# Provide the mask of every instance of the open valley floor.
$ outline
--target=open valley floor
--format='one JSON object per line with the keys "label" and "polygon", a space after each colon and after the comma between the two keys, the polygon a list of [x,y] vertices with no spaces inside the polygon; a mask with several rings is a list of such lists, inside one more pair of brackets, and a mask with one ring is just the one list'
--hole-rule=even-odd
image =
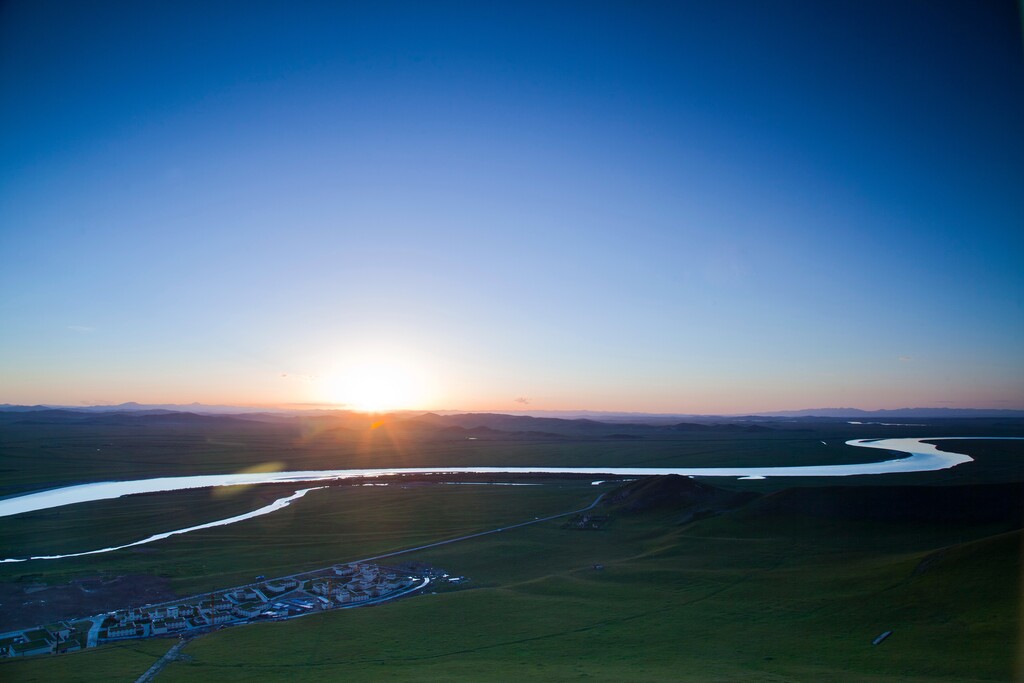
{"label": "open valley floor", "polygon": [[[947,470],[862,477],[749,480],[669,476],[598,480],[511,476],[457,481],[450,478],[378,481],[388,486],[335,482],[274,513],[99,555],[0,565],[4,600],[36,603],[52,592],[126,586],[90,614],[111,614],[97,626],[97,646],[63,654],[0,660],[0,679],[14,681],[135,681],[160,661],[148,681],[296,681],[359,680],[424,680],[783,681],[1009,681],[1020,675],[1022,456],[1020,441],[975,440],[944,446],[974,459]],[[400,452],[407,467],[423,465],[422,457],[466,462],[465,448],[488,464],[525,463],[542,453],[576,464],[589,451],[606,466],[727,465],[771,457],[772,464],[808,464],[835,449],[833,464],[857,458],[862,450],[838,445],[853,437],[964,436],[965,424],[937,424],[922,428],[778,422],[757,437],[741,430],[647,435],[617,444],[599,437],[525,438],[443,442],[407,435],[374,449],[339,440],[308,446],[276,435],[288,469],[319,459],[321,467],[363,464],[375,454],[391,465]],[[138,495],[0,518],[0,535],[7,556],[70,552],[115,545],[144,535],[245,513],[295,491],[299,485],[277,484],[223,491],[204,489]],[[0,436],[14,470],[7,495],[23,494],[46,479],[25,455],[37,448],[26,427],[7,426]],[[181,463],[201,461],[201,448],[185,448],[178,457],[140,458],[138,472],[150,476],[186,472]],[[250,457],[207,446],[208,461],[223,462],[230,452],[235,471],[265,462],[270,450],[265,430]],[[57,428],[64,438],[37,441],[65,444],[67,461],[98,436],[94,427]],[[359,574],[366,566],[395,585],[385,590],[331,579],[339,571]],[[212,592],[192,607],[208,614],[190,629],[170,629],[189,597]],[[379,598],[402,593],[401,599],[353,610],[337,599],[375,588]],[[127,452],[154,437],[141,430],[111,430],[105,438]],[[966,425],[976,436],[1021,436],[1020,424]],[[67,605],[21,627],[44,626],[86,616]],[[130,599],[132,577],[148,577],[164,590]],[[51,486],[106,478],[102,461],[91,474],[83,469]],[[243,431],[221,439],[238,443],[256,437]],[[407,549],[399,558],[367,559]]]}

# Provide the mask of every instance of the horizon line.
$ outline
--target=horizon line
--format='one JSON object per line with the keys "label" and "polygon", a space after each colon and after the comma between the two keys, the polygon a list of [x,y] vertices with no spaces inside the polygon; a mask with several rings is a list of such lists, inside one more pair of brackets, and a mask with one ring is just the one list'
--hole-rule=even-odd
{"label": "horizon line", "polygon": [[791,408],[726,412],[710,412],[646,411],[611,409],[573,408],[499,408],[477,409],[445,408],[396,408],[373,411],[346,407],[342,404],[314,403],[253,404],[213,403],[203,403],[196,401],[185,403],[143,403],[136,401],[125,401],[118,403],[84,403],[76,404],[42,403],[26,404],[5,402],[0,404],[0,408],[32,408],[82,410],[136,406],[141,410],[181,408],[180,412],[188,412],[187,408],[208,408],[242,410],[255,412],[278,411],[288,412],[313,411],[381,415],[404,413],[494,414],[527,415],[542,413],[578,415],[582,414],[657,417],[728,417],[757,416],[782,416],[787,413],[811,413],[815,411],[868,413],[912,411],[944,411],[1024,412],[1024,407],[967,406],[963,407],[939,406],[905,406],[897,408],[861,408],[850,406],[822,406],[810,408]]}

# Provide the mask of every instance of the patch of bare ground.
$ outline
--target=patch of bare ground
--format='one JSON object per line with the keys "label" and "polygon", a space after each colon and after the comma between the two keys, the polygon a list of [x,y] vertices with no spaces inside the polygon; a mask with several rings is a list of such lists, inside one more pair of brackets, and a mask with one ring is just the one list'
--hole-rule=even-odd
{"label": "patch of bare ground", "polygon": [[25,582],[11,583],[0,583],[0,632],[42,624],[62,619],[90,616],[103,612],[133,606],[164,601],[178,597],[170,588],[168,579],[148,575],[122,575],[118,576],[100,576],[78,579],[66,584],[52,585]]}

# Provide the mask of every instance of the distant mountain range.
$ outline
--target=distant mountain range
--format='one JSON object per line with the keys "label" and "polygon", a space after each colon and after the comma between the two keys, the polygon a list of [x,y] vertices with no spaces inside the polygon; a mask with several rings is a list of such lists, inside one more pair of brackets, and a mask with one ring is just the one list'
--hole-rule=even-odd
{"label": "distant mountain range", "polygon": [[[810,417],[868,419],[901,418],[1024,418],[1024,410],[965,408],[918,408],[867,410],[855,408],[820,408],[796,410],[757,412],[739,415],[721,415],[574,410],[528,410],[494,412],[445,410],[426,414],[436,417],[463,416],[481,416],[528,417],[556,420],[587,420],[600,423],[671,424],[680,420],[725,421],[752,421],[762,418],[803,418]],[[22,412],[52,410],[97,413],[123,412],[141,414],[157,414],[161,412],[185,412],[203,415],[243,415],[256,413],[271,415],[339,415],[353,412],[342,409],[306,408],[267,408],[247,406],[209,405],[199,403],[181,404],[141,404],[134,401],[113,405],[73,406],[59,405],[36,405],[32,406],[0,404],[0,412]],[[420,411],[395,411],[391,414],[410,416],[423,415]]]}
{"label": "distant mountain range", "polygon": [[907,408],[869,411],[853,408],[820,408],[789,411],[780,411],[759,413],[755,415],[769,417],[807,417],[811,416],[845,418],[946,418],[969,417],[1024,417],[1024,410],[1000,409],[944,408]]}
{"label": "distant mountain range", "polygon": [[307,439],[327,439],[335,443],[365,443],[369,440],[385,440],[393,443],[508,442],[596,441],[707,439],[784,435],[820,429],[854,431],[921,427],[943,418],[975,419],[1019,428],[1024,411],[914,410],[909,416],[899,411],[855,412],[842,409],[798,411],[775,416],[679,416],[613,413],[604,419],[593,419],[602,413],[585,413],[591,417],[568,417],[572,413],[560,412],[558,417],[493,413],[424,413],[409,411],[385,414],[368,414],[343,410],[261,411],[243,407],[191,405],[186,406],[129,404],[115,406],[61,407],[0,405],[0,426],[14,429],[109,428],[215,433],[282,434],[302,435]]}
{"label": "distant mountain range", "polygon": [[[23,412],[54,409],[82,412],[134,412],[138,413],[160,411],[201,413],[202,414],[238,414],[259,412],[263,409],[252,407],[217,405],[207,405],[196,402],[188,404],[141,404],[134,401],[113,405],[71,406],[52,404],[43,404],[30,406],[7,404],[0,404],[0,411],[7,412]],[[272,412],[283,412],[275,410]]]}

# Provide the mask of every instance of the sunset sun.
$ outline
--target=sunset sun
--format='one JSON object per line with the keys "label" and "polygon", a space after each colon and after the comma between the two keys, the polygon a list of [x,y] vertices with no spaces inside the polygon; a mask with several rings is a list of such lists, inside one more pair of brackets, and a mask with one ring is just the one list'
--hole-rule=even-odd
{"label": "sunset sun", "polygon": [[355,410],[367,412],[377,412],[421,407],[425,398],[425,388],[421,374],[412,368],[397,362],[374,361],[355,364],[338,371],[325,382],[323,399],[327,402]]}

